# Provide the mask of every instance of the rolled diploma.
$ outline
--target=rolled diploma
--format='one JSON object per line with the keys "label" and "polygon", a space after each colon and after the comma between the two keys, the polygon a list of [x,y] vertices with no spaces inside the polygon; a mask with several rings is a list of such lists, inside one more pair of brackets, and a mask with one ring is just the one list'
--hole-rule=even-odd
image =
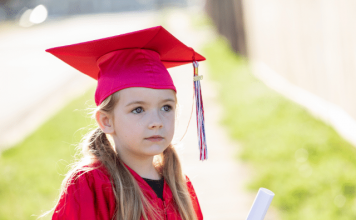
{"label": "rolled diploma", "polygon": [[252,206],[246,220],[263,220],[266,214],[272,200],[275,194],[271,191],[265,188],[260,188]]}

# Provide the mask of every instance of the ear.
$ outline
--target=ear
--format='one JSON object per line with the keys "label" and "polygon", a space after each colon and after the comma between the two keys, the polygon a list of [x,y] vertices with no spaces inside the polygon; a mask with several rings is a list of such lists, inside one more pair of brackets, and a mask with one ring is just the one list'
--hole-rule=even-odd
{"label": "ear", "polygon": [[113,134],[114,132],[114,126],[112,118],[108,113],[101,111],[97,111],[95,115],[95,117],[96,121],[103,132],[107,134]]}

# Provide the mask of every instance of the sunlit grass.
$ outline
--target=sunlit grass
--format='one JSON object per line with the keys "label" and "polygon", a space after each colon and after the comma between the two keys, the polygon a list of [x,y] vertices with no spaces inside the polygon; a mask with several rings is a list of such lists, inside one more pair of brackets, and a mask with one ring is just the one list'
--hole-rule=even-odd
{"label": "sunlit grass", "polygon": [[65,174],[67,170],[67,165],[73,162],[76,144],[79,143],[82,136],[87,129],[80,129],[88,126],[93,123],[85,110],[88,106],[93,106],[93,102],[88,100],[93,100],[93,91],[91,90],[84,96],[72,102],[42,126],[34,133],[23,142],[3,152],[0,157],[0,220],[15,219],[35,219],[44,211],[51,209],[54,205],[59,193],[59,189],[63,176],[59,174]]}
{"label": "sunlit grass", "polygon": [[222,123],[229,128],[230,136],[242,144],[242,152],[239,157],[250,163],[253,168],[253,179],[248,188],[256,191],[260,187],[264,187],[274,191],[276,195],[272,204],[279,209],[282,220],[310,220],[321,219],[325,220],[356,219],[356,149],[344,140],[329,126],[311,116],[305,109],[290,101],[268,88],[261,82],[254,78],[249,69],[247,60],[232,52],[224,40],[220,39],[205,46],[204,52],[210,69],[210,75],[220,85],[219,96],[225,110]]}

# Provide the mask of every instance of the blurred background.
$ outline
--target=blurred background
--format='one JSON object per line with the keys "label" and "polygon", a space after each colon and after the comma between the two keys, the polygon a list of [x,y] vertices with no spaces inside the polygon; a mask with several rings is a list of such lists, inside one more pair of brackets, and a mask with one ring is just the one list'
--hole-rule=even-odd
{"label": "blurred background", "polygon": [[[111,36],[159,25],[164,27],[185,44],[193,47],[208,59],[200,64],[200,74],[205,75],[202,82],[209,153],[209,161],[202,163],[198,161],[195,123],[189,123],[192,106],[191,66],[187,65],[169,70],[177,87],[180,110],[180,115],[175,135],[186,172],[195,186],[205,219],[245,219],[259,187],[264,187],[273,191],[276,195],[265,219],[356,219],[356,101],[353,97],[356,92],[356,5],[355,1],[239,0],[137,0],[133,1],[117,0],[0,0],[0,101],[2,105],[0,117],[0,219],[34,219],[54,206],[58,196],[60,184],[70,164],[78,157],[76,147],[85,133],[96,125],[87,112],[94,106],[95,81],[46,53],[44,49]],[[184,134],[188,124],[188,132],[183,142],[178,141]]]}

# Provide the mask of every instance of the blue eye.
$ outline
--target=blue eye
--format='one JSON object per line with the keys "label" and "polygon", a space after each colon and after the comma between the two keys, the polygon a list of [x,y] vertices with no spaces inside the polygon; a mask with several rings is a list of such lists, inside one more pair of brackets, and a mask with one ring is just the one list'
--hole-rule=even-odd
{"label": "blue eye", "polygon": [[132,109],[132,113],[137,114],[141,113],[143,110],[143,108],[142,107],[139,107],[135,108],[133,111]]}
{"label": "blue eye", "polygon": [[163,110],[168,112],[173,108],[169,105],[164,105],[162,108]]}

